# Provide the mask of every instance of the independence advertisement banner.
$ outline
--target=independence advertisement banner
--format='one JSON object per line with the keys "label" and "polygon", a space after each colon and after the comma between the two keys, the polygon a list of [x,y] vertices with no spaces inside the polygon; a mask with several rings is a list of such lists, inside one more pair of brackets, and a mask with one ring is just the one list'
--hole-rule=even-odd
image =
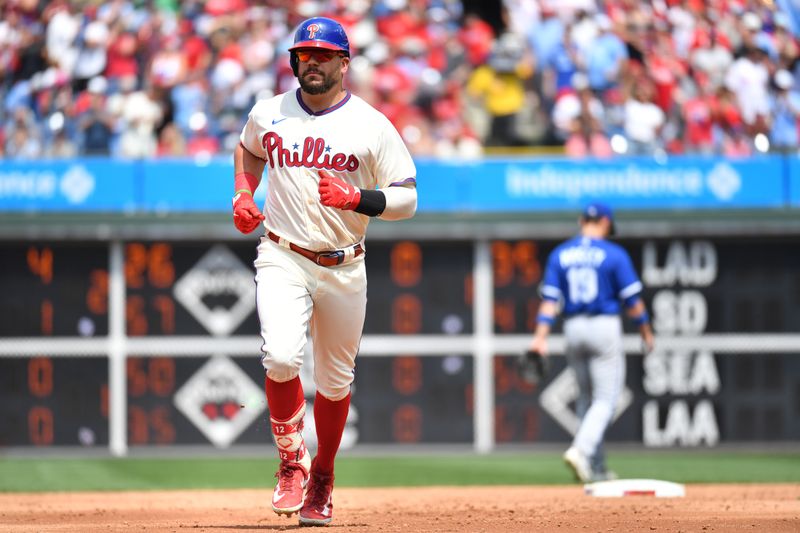
{"label": "independence advertisement banner", "polygon": [[72,212],[132,212],[138,210],[141,202],[137,195],[135,166],[129,162],[100,159],[17,162],[0,161],[0,210],[23,212],[29,211]]}
{"label": "independence advertisement banner", "polygon": [[780,157],[763,157],[744,160],[680,157],[660,163],[651,158],[631,158],[607,160],[526,159],[492,160],[470,165],[455,166],[433,161],[417,162],[420,209],[424,211],[463,211],[480,212],[573,210],[590,200],[601,199],[617,208],[640,209],[772,208],[786,206],[784,165]]}
{"label": "independence advertisement banner", "polygon": [[[748,159],[673,157],[661,161],[650,158],[623,158],[606,160],[532,159],[486,159],[467,162],[422,159],[416,162],[420,212],[445,213],[524,212],[574,210],[591,200],[601,199],[617,209],[641,210],[778,208],[790,205],[790,195],[795,206],[800,205],[800,162],[776,156],[761,156]],[[136,161],[91,159],[33,162],[0,161],[0,211],[160,213],[177,212],[224,212],[230,209],[233,167],[230,158],[213,158],[202,162],[185,159]],[[268,169],[255,197],[262,205],[268,193]]]}

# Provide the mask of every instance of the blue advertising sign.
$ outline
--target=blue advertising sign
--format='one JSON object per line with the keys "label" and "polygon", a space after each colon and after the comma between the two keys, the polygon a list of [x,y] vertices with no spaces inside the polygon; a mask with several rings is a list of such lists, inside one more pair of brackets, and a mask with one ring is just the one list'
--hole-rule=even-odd
{"label": "blue advertising sign", "polygon": [[141,210],[163,213],[168,212],[217,212],[231,209],[231,199],[233,195],[233,163],[231,157],[206,160],[164,159],[142,162],[143,174],[142,186],[143,194]]}
{"label": "blue advertising sign", "polygon": [[[671,157],[661,161],[650,158],[620,158],[607,160],[533,159],[489,159],[469,161],[417,160],[419,211],[444,213],[519,212],[573,210],[591,200],[600,199],[618,209],[692,209],[773,208],[791,205],[800,206],[800,159],[762,156],[746,159],[727,160],[719,158]],[[229,212],[233,186],[233,165],[229,156],[205,160],[186,159],[142,161],[87,159],[26,162],[0,161],[0,210],[10,211],[147,212]],[[269,183],[262,183],[255,196],[258,203],[263,204]]]}
{"label": "blue advertising sign", "polygon": [[488,212],[572,210],[591,200],[600,199],[617,208],[630,209],[706,209],[781,207],[785,205],[784,172],[781,157],[762,157],[738,160],[726,160],[714,158],[673,157],[661,162],[648,158],[624,158],[607,160],[526,159],[486,160],[477,165],[463,165],[449,170],[440,163],[431,161],[417,162],[420,210]]}
{"label": "blue advertising sign", "polygon": [[101,212],[129,212],[138,208],[140,200],[137,196],[136,181],[136,162],[102,159],[81,159],[76,160],[20,161],[3,161],[0,165],[0,211]]}
{"label": "blue advertising sign", "polygon": [[800,207],[800,159],[797,155],[788,157],[788,172],[787,185],[788,203],[790,207]]}

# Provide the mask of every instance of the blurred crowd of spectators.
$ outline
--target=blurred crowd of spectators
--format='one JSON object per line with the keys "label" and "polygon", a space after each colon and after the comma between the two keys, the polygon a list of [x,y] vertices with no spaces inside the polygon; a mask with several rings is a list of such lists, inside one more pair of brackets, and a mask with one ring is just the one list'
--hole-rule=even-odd
{"label": "blurred crowd of spectators", "polygon": [[[798,146],[799,83],[800,75],[800,50],[795,34],[797,22],[792,11],[779,9],[782,2],[747,0],[695,0],[642,2],[631,0],[604,1],[600,10],[591,1],[566,3],[583,5],[565,13],[563,2],[539,3],[537,27],[523,35],[532,48],[540,79],[534,82],[533,94],[543,115],[551,117],[555,137],[564,141],[567,154],[606,156],[616,153],[639,154],[669,153],[718,154],[734,157],[769,151],[795,151]],[[510,16],[508,20],[521,20],[522,11]],[[508,2],[520,6],[526,2]]]}
{"label": "blurred crowd of spectators", "polygon": [[207,156],[232,152],[253,102],[297,87],[286,53],[295,25],[311,15],[331,16],[346,26],[353,51],[347,87],[382,111],[397,127],[415,156],[478,158],[486,147],[561,145],[569,155],[692,153],[736,156],[773,150],[796,151],[800,108],[800,52],[791,0],[654,0],[502,0],[502,27],[498,30],[456,0],[265,0],[157,0],[65,1],[12,0],[1,2],[0,49],[3,77],[0,86],[0,157],[25,159],[101,155],[132,158]]}

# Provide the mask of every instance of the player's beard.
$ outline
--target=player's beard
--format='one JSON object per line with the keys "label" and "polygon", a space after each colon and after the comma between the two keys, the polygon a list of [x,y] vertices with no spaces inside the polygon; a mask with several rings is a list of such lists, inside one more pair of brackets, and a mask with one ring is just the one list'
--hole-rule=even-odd
{"label": "player's beard", "polygon": [[[336,83],[337,81],[332,74],[328,75],[318,70],[308,70],[301,75],[298,80],[301,87],[304,92],[314,95],[327,93]],[[321,81],[310,82],[305,78],[311,73],[316,74],[322,77]]]}

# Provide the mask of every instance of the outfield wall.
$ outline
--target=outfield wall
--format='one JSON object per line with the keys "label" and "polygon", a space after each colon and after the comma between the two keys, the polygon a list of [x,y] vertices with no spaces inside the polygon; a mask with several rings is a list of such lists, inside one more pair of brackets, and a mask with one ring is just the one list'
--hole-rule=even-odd
{"label": "outfield wall", "polygon": [[[560,355],[564,340],[555,332],[553,373],[538,390],[519,380],[513,358],[528,345],[538,302],[537,289],[546,256],[559,240],[572,234],[579,204],[601,197],[619,210],[620,237],[641,273],[659,344],[655,353],[643,360],[630,324],[624,341],[629,363],[626,389],[608,440],[652,447],[712,447],[727,442],[800,441],[800,277],[797,169],[795,159],[766,157],[744,161],[684,159],[572,163],[564,160],[495,160],[465,164],[418,161],[421,225],[376,223],[377,238],[368,240],[369,303],[351,413],[343,445],[469,443],[483,453],[505,443],[566,443],[575,428],[575,384]],[[0,259],[3,320],[0,334],[0,447],[80,446],[124,455],[133,446],[200,444],[225,448],[268,442],[252,278],[255,238],[238,236],[229,224],[230,163],[219,161],[122,162],[79,160],[38,165],[0,163]],[[302,378],[309,398],[313,400],[310,349]],[[687,219],[728,212],[727,218],[688,224]],[[200,211],[209,215],[195,227],[181,220]],[[104,217],[128,219],[126,226],[103,225]],[[767,214],[781,222],[759,226]],[[174,224],[183,224],[179,237],[172,234]]]}

